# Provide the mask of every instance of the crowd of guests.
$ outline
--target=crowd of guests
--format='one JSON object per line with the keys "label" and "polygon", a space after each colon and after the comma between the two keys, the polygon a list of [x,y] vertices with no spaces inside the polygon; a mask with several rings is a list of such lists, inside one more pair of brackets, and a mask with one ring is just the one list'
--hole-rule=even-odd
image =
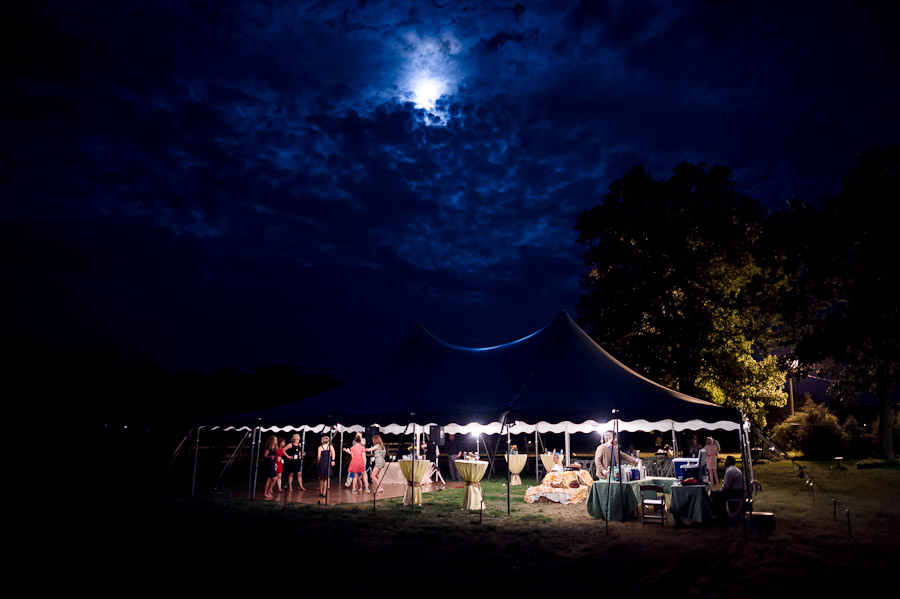
{"label": "crowd of guests", "polygon": [[[718,514],[725,514],[727,502],[732,499],[742,498],[744,494],[744,479],[732,456],[725,457],[725,477],[720,481],[718,470],[718,462],[721,451],[720,443],[710,435],[705,438],[705,444],[701,446],[696,435],[691,435],[683,455],[704,460],[710,485],[714,488],[711,494],[714,510]],[[273,435],[265,443],[263,457],[266,480],[263,497],[271,498],[277,493],[284,493],[283,484],[287,484],[287,492],[292,492],[295,479],[300,490],[306,490],[302,481],[303,452],[300,435],[295,433],[288,442]],[[383,492],[382,481],[386,465],[387,451],[382,437],[377,434],[372,437],[372,446],[366,447],[366,437],[357,432],[350,447],[342,449],[349,457],[347,484],[353,494]],[[618,447],[616,434],[610,431],[604,434],[604,442],[596,448],[594,456],[595,473],[600,480],[607,480],[616,465],[640,463],[639,453],[631,444],[625,452]],[[316,459],[320,496],[327,495],[337,456],[329,435],[323,435],[317,448]],[[445,447],[449,476],[452,481],[462,481],[455,462],[463,457],[462,446],[455,434],[449,434]],[[423,442],[419,449],[434,466],[424,482],[445,482],[438,465],[441,454],[437,442],[433,439]],[[656,438],[656,454],[674,457],[672,447],[663,443],[659,433]],[[554,454],[552,472],[565,470],[560,455]],[[398,447],[398,456],[409,449]]]}

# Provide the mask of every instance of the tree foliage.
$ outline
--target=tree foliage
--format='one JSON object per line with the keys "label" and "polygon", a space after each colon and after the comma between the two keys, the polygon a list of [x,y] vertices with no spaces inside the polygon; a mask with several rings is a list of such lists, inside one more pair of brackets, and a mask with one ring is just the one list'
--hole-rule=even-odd
{"label": "tree foliage", "polygon": [[807,398],[803,406],[783,422],[773,428],[772,438],[780,447],[802,452],[807,459],[829,459],[841,454],[848,448],[850,439],[848,434],[841,426],[836,416],[823,405],[816,404],[811,398]]}
{"label": "tree foliage", "polygon": [[678,165],[668,179],[656,180],[639,165],[614,182],[600,204],[578,217],[579,243],[585,245],[586,274],[582,278],[583,293],[579,305],[580,321],[593,338],[636,371],[671,388],[724,405],[738,407],[760,424],[765,425],[765,405],[784,406],[784,375],[775,359],[769,355],[775,344],[774,326],[781,317],[772,311],[773,297],[787,283],[776,266],[765,264],[755,257],[765,215],[759,204],[738,190],[727,167],[685,163]]}
{"label": "tree foliage", "polygon": [[832,394],[850,401],[862,392],[875,392],[879,407],[879,451],[884,458],[892,459],[894,455],[891,425],[895,417],[891,397],[900,382],[900,257],[896,219],[896,206],[900,196],[900,148],[861,153],[859,167],[850,173],[838,195],[825,201],[819,214],[811,215],[812,227],[807,227],[808,245],[805,249],[806,260],[796,288],[805,292],[795,305],[807,307],[807,312],[797,311],[793,326],[797,334],[795,356],[806,364],[820,363],[833,379]]}

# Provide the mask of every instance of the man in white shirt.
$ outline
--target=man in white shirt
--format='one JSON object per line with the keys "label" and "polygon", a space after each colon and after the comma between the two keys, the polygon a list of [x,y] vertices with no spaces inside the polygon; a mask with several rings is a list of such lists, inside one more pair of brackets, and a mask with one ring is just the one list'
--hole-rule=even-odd
{"label": "man in white shirt", "polygon": [[713,504],[714,514],[727,518],[727,501],[730,499],[744,499],[744,478],[742,473],[735,465],[735,459],[732,455],[725,458],[725,474],[723,484],[720,490],[711,492]]}

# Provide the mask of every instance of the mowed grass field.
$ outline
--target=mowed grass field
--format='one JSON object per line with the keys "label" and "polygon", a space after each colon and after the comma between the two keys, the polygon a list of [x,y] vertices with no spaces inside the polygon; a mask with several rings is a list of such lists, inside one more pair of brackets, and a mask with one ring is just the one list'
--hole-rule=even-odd
{"label": "mowed grass field", "polygon": [[120,495],[96,494],[72,507],[57,505],[58,526],[39,540],[28,537],[27,547],[57,564],[51,570],[21,559],[26,571],[58,573],[35,579],[34,595],[61,595],[192,597],[358,593],[369,595],[432,592],[459,594],[481,590],[517,596],[569,592],[711,597],[831,597],[839,593],[895,595],[900,571],[900,469],[857,470],[852,462],[837,470],[832,463],[803,462],[814,483],[814,495],[789,461],[755,466],[755,475],[765,489],[756,496],[755,509],[775,513],[774,531],[726,527],[657,527],[635,521],[606,523],[589,517],[585,505],[527,504],[522,500],[526,486],[511,488],[511,513],[507,516],[507,491],[502,481],[484,482],[484,513],[462,511],[462,488],[425,494],[424,507],[405,508],[398,499],[379,500],[373,514],[372,503],[323,507],[260,501],[180,497],[145,489]]}

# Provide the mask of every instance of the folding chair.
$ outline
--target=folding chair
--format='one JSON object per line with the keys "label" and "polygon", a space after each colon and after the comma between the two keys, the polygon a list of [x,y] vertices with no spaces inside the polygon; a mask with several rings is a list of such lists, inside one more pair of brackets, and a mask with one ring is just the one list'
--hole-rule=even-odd
{"label": "folding chair", "polygon": [[640,487],[642,519],[642,525],[648,521],[657,522],[665,526],[667,518],[666,502],[664,493],[664,489],[661,485],[643,484]]}
{"label": "folding chair", "polygon": [[659,476],[671,478],[675,476],[674,463],[672,458],[667,457],[663,457],[660,468],[659,467],[660,472]]}

